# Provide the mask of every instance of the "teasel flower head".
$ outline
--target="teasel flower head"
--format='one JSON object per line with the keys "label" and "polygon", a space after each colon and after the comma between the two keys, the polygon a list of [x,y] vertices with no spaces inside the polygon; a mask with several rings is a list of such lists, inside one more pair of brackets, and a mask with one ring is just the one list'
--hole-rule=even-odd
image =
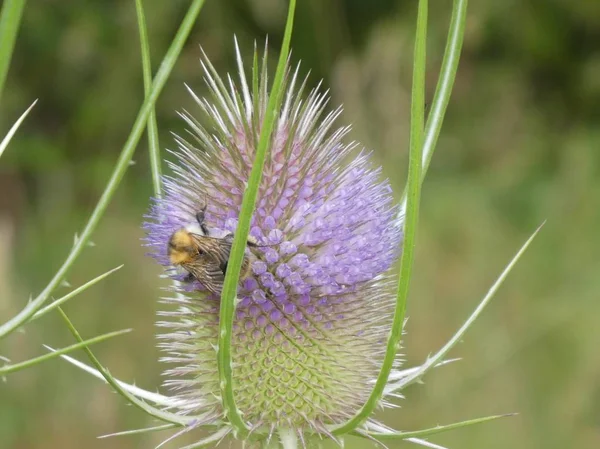
{"label": "teasel flower head", "polygon": [[[284,93],[269,148],[249,233],[258,245],[245,251],[252,253],[248,275],[239,283],[232,339],[233,386],[237,407],[250,430],[270,433],[281,427],[291,428],[302,438],[311,434],[328,435],[330,428],[351,419],[367,400],[381,366],[392,319],[396,284],[390,271],[400,254],[401,228],[389,181],[382,179],[381,169],[373,169],[369,154],[354,143],[344,143],[350,128],[334,125],[342,110],[325,113],[329,97],[317,88],[305,95],[307,81],[288,68]],[[202,63],[210,97],[200,98],[190,91],[203,116],[199,121],[188,111],[181,114],[190,130],[186,137],[177,137],[171,176],[164,179],[165,195],[155,200],[145,225],[152,254],[174,280],[183,281],[186,276],[175,271],[168,258],[168,242],[174,232],[196,221],[196,214],[206,206],[205,221],[211,235],[222,237],[235,233],[243,195],[249,176],[268,100],[266,54],[260,67],[254,67],[252,83],[247,82],[238,49],[239,82],[220,79],[207,58]],[[228,425],[221,402],[216,351],[218,332],[220,297],[188,277],[188,282],[177,283],[162,313],[160,344],[171,367],[165,371],[165,384],[172,389],[172,411],[200,417],[197,424],[215,424],[226,430]]]}

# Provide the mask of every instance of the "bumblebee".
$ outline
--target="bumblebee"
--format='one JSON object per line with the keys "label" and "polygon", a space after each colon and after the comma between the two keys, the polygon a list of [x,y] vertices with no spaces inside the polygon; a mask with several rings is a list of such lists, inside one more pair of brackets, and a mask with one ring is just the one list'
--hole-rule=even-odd
{"label": "bumblebee", "polygon": [[[222,289],[233,241],[233,234],[228,234],[223,237],[210,236],[205,223],[206,206],[196,214],[196,223],[189,225],[174,232],[168,242],[168,255],[172,265],[182,268],[188,272],[185,280],[190,282],[196,279],[210,292],[219,295]],[[248,250],[244,257],[240,274],[240,281],[246,278],[250,274],[251,258],[255,256]],[[246,244],[250,247],[256,247],[257,243],[250,238]]]}

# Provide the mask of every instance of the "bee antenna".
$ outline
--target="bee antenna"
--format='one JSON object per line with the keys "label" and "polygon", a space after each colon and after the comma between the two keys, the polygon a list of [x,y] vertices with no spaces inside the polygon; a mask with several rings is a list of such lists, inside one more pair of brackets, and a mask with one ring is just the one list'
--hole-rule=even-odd
{"label": "bee antenna", "polygon": [[204,223],[205,218],[205,214],[208,204],[208,203],[205,195],[205,204],[203,208],[198,212],[196,214],[196,219],[201,229],[205,235],[208,235],[208,229]]}

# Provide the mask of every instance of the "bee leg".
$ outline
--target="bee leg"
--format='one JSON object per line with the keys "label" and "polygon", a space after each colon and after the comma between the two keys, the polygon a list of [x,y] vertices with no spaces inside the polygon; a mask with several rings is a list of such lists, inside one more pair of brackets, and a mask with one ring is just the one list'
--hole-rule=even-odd
{"label": "bee leg", "polygon": [[[259,247],[259,245],[257,241],[254,237],[249,235],[246,243],[248,247]],[[231,232],[223,237],[224,240],[231,243],[233,242],[234,236]]]}
{"label": "bee leg", "polygon": [[228,263],[228,261],[223,261],[219,266],[224,276],[226,274]]}
{"label": "bee leg", "polygon": [[205,218],[205,213],[207,208],[206,204],[196,215],[196,219],[201,229],[205,235],[208,235],[208,229],[205,224],[204,222]]}
{"label": "bee leg", "polygon": [[[241,281],[248,277],[250,270],[250,264],[248,259],[244,258],[241,269],[240,274],[239,280]],[[220,264],[220,268],[224,276],[226,274],[228,263],[226,260],[225,262],[224,262]]]}
{"label": "bee leg", "polygon": [[191,283],[196,280],[195,276],[191,273],[189,273],[184,277],[183,282],[186,283]]}

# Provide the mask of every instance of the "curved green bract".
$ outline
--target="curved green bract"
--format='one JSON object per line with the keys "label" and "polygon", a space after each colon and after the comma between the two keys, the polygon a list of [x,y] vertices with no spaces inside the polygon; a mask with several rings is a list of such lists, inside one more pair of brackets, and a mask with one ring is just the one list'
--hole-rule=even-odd
{"label": "curved green bract", "polygon": [[217,359],[219,370],[219,378],[223,407],[226,415],[234,430],[234,436],[241,438],[245,437],[249,431],[236,405],[233,389],[233,381],[231,359],[231,339],[236,296],[239,277],[250,227],[250,222],[255,206],[259,186],[262,179],[262,174],[268,148],[282,98],[282,89],[285,73],[286,62],[288,58],[295,11],[296,1],[291,0],[289,7],[285,31],[276,72],[261,130],[255,157],[245,193],[243,198],[236,231],[231,251],[221,297]]}
{"label": "curved green bract", "polygon": [[342,425],[331,429],[334,435],[344,434],[354,430],[370,417],[377,406],[382,396],[389,377],[400,341],[405,317],[406,305],[414,255],[414,249],[421,185],[421,171],[424,119],[424,103],[425,81],[427,14],[428,7],[427,0],[420,0],[419,2],[415,43],[411,107],[410,150],[408,178],[408,194],[407,209],[404,224],[404,237],[397,296],[393,321],[382,365],[374,387],[367,401],[355,416]]}

